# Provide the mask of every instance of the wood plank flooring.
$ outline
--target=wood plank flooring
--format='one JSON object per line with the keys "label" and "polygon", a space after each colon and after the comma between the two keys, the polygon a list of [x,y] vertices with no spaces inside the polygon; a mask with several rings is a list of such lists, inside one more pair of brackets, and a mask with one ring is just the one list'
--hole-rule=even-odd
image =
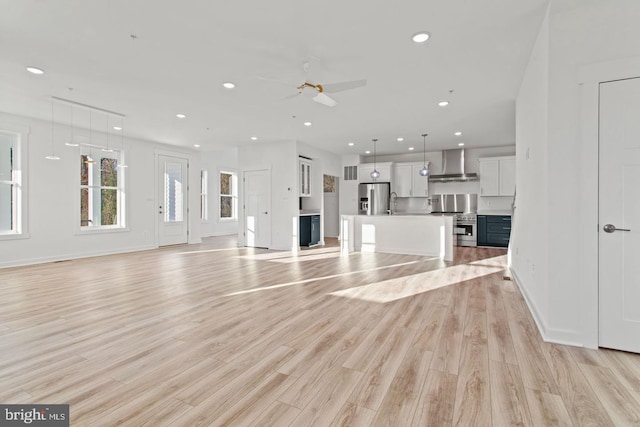
{"label": "wood plank flooring", "polygon": [[193,245],[0,270],[0,403],[69,403],[72,426],[454,426],[577,426],[640,425],[640,355],[613,351],[573,348],[543,342],[516,286],[503,278],[506,257],[504,249],[456,248],[454,261],[449,263],[427,257],[356,253],[341,257],[335,241],[297,254],[238,247],[234,238],[218,237]]}

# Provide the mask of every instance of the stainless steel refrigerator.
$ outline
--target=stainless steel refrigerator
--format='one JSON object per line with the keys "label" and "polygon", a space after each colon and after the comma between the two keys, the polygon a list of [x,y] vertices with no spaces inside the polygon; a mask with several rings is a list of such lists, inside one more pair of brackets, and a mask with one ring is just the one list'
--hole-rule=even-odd
{"label": "stainless steel refrigerator", "polygon": [[359,199],[358,213],[361,215],[384,215],[389,214],[390,198],[390,182],[381,182],[379,183],[365,183],[359,184]]}

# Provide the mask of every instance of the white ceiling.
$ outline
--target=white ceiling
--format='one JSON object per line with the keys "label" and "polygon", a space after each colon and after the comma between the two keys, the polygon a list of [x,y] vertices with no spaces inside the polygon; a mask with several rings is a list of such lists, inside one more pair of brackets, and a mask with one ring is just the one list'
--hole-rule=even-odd
{"label": "white ceiling", "polygon": [[[168,0],[0,0],[0,111],[51,120],[51,95],[126,114],[124,135],[189,147],[199,143],[203,151],[270,141],[297,140],[340,154],[361,154],[372,146],[371,138],[378,138],[378,153],[404,153],[411,144],[421,151],[423,133],[429,133],[428,149],[454,148],[462,140],[468,148],[513,144],[515,140],[514,112],[517,90],[546,7],[547,0],[413,0],[399,1],[327,0],[320,2],[285,0],[258,1]],[[339,103],[333,109],[314,102],[308,93],[286,100],[281,99],[296,93],[295,86],[304,82],[329,83],[367,78],[365,87],[331,95]],[[422,29],[432,33],[430,41],[421,45],[411,42],[411,36]],[[45,75],[37,76],[24,71],[30,65],[45,69]],[[226,80],[238,85],[232,91],[221,87]],[[448,108],[437,107],[440,100],[450,100]],[[176,112],[188,115],[184,120],[176,119]],[[311,127],[302,126],[305,121],[313,122]],[[303,63],[310,63],[307,75]],[[453,131],[465,132],[456,138]]]}

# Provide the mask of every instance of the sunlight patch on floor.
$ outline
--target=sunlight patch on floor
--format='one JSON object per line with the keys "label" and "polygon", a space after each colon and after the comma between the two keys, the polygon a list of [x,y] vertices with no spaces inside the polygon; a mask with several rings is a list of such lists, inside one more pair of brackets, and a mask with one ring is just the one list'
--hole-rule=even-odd
{"label": "sunlight patch on floor", "polygon": [[385,303],[409,297],[436,289],[499,272],[506,268],[506,255],[483,260],[482,263],[475,262],[467,264],[462,264],[400,278],[392,279],[330,293],[330,295],[364,300],[370,302]]}
{"label": "sunlight patch on floor", "polygon": [[417,263],[422,262],[417,260],[408,262],[389,265],[375,268],[371,268],[363,270],[350,271],[346,273],[315,277],[303,280],[285,283],[250,289],[231,293],[224,295],[224,297],[241,295],[276,289],[293,286],[306,283],[329,279],[348,276],[356,274],[365,273],[378,270],[400,267]]}
{"label": "sunlight patch on floor", "polygon": [[299,262],[335,258],[342,256],[338,249],[339,248],[332,247],[332,248],[305,250],[295,253],[289,251],[285,251],[273,253],[249,254],[237,256],[238,258],[252,260],[277,262],[280,263],[294,263]]}

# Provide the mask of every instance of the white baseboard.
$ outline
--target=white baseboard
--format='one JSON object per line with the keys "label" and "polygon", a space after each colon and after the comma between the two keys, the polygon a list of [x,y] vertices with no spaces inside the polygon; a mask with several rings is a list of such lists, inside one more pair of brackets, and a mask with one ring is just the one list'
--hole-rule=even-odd
{"label": "white baseboard", "polygon": [[157,249],[157,246],[153,245],[145,245],[143,246],[133,247],[109,250],[77,253],[73,253],[51,256],[25,259],[8,262],[0,262],[0,268],[14,267],[32,265],[53,262],[63,261],[100,256],[119,254],[142,251],[146,250]]}
{"label": "white baseboard", "polygon": [[577,331],[549,328],[544,318],[541,314],[540,311],[528,292],[522,281],[515,270],[512,267],[510,270],[513,280],[523,296],[528,308],[532,315],[540,333],[544,341],[557,344],[584,347],[584,337]]}

